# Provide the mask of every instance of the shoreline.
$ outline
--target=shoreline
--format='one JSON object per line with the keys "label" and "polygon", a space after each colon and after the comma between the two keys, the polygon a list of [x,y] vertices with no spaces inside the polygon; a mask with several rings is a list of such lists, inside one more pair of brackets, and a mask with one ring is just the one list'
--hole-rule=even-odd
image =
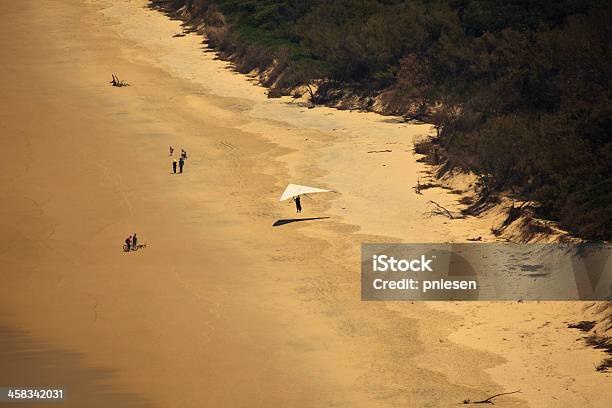
{"label": "shoreline", "polygon": [[[340,264],[338,258],[357,259],[359,241],[399,239],[464,239],[485,228],[482,220],[450,222],[419,217],[427,198],[416,199],[411,187],[424,166],[406,158],[412,140],[406,141],[406,128],[370,115],[319,109],[305,111],[260,97],[262,91],[203,56],[194,36],[166,39],[179,23],[138,7],[146,2],[89,1],[84,9],[75,1],[65,4],[27,8],[5,31],[22,35],[7,53],[26,67],[2,93],[15,103],[2,119],[12,134],[24,134],[28,141],[11,140],[9,166],[1,187],[8,187],[7,213],[0,218],[10,237],[19,237],[20,246],[3,237],[1,259],[8,267],[0,298],[3,321],[49,344],[80,353],[86,367],[113,367],[103,382],[149,400],[153,406],[195,406],[231,403],[235,406],[307,406],[327,404],[342,406],[423,406],[456,403],[480,393],[507,391],[512,384],[496,385],[484,370],[500,366],[503,360],[498,353],[484,352],[446,340],[462,319],[431,304],[361,304],[354,269]],[[278,206],[277,197],[286,182],[295,182],[297,175],[328,187],[343,186],[343,194],[328,200],[308,201],[308,213],[333,216],[330,220],[272,228],[273,220],[294,217],[292,208]],[[171,177],[166,145],[186,148],[190,152],[185,174]],[[119,251],[119,237],[136,231],[148,248],[127,257]],[[217,96],[203,88],[206,81],[243,93]],[[450,362],[419,363],[443,349],[453,351]],[[132,86],[116,90],[107,84],[112,71]],[[455,197],[438,188],[426,194],[452,203]],[[527,393],[503,400],[510,406],[523,406]],[[118,22],[98,11],[115,3]],[[384,157],[368,153],[388,144],[394,152]],[[87,396],[82,394],[66,406],[83,406]],[[22,367],[24,382],[36,368]],[[28,64],[33,52],[42,68]],[[247,291],[240,287],[240,279],[253,283]],[[352,123],[357,129],[333,131]],[[68,376],[63,380],[78,385],[78,379]],[[22,120],[35,112],[37,121]],[[469,311],[484,305],[464,305]],[[406,197],[411,208],[406,220]],[[31,26],[50,29],[32,32]],[[22,161],[28,167],[18,173]]]}

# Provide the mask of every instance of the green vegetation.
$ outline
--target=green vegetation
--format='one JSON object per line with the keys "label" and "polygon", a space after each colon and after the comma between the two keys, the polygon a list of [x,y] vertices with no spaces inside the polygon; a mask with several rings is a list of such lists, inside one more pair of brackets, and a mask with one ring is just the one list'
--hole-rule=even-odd
{"label": "green vegetation", "polygon": [[436,155],[441,154],[449,165],[470,169],[481,176],[489,191],[510,191],[517,197],[538,202],[538,214],[554,220],[577,235],[591,239],[610,239],[612,234],[612,145],[609,134],[612,112],[610,101],[610,73],[612,4],[601,0],[512,0],[508,1],[484,0],[335,0],[155,0],[153,5],[180,13],[194,24],[204,22],[211,45],[233,59],[242,72],[270,68],[265,85],[286,89],[317,80],[319,87],[313,99],[319,103],[332,103],[348,90],[365,98],[383,94],[388,111],[434,122],[441,130],[435,142],[438,147]]}

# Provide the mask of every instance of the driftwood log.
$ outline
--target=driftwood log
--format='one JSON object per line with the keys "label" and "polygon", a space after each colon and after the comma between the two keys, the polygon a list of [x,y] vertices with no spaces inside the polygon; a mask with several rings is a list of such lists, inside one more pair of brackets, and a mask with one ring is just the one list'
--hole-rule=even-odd
{"label": "driftwood log", "polygon": [[464,217],[460,214],[454,214],[450,212],[450,211],[434,201],[431,200],[427,203],[433,206],[432,210],[427,213],[427,215],[440,215],[448,217],[450,219],[457,219],[462,218]]}
{"label": "driftwood log", "polygon": [[417,184],[412,188],[414,189],[416,194],[422,195],[420,181],[421,180],[417,179]]}
{"label": "driftwood log", "polygon": [[500,396],[513,394],[522,392],[520,390],[516,390],[516,391],[496,394],[485,399],[484,400],[474,401],[467,399],[463,401],[463,404],[486,404],[495,405],[493,401],[493,399]]}
{"label": "driftwood log", "polygon": [[126,81],[119,80],[119,78],[114,74],[112,74],[112,81],[109,82],[115,87],[122,87],[129,86],[129,83],[124,82]]}

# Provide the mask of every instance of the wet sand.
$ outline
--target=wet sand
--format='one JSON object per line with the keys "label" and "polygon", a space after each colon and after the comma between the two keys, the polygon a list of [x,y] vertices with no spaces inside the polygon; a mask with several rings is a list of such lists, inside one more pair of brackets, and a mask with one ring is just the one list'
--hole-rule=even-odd
{"label": "wet sand", "polygon": [[[458,197],[442,189],[429,189],[420,197],[411,189],[427,169],[411,154],[412,139],[430,131],[428,125],[410,125],[375,115],[320,108],[309,110],[281,100],[266,100],[264,90],[226,69],[226,64],[203,52],[199,36],[171,37],[181,29],[178,22],[145,8],[146,1],[70,1],[29,0],[17,6],[1,5],[0,62],[6,80],[0,89],[0,128],[3,153],[0,187],[4,194],[0,218],[0,265],[0,385],[51,385],[68,387],[70,399],[62,406],[257,407],[285,406],[408,407],[449,406],[468,398],[482,398],[515,387],[494,371],[507,364],[530,365],[530,353],[521,353],[519,339],[497,345],[498,329],[476,313],[481,306],[359,302],[359,243],[396,241],[419,242],[463,241],[476,235],[491,241],[491,219],[447,220],[441,217],[423,217],[428,199],[458,209]],[[568,395],[581,406],[599,406],[609,395],[583,393],[583,384],[609,384],[610,377],[593,372],[591,363],[602,354],[571,343],[583,353],[575,365],[577,379],[563,389],[541,373],[559,374],[553,368],[539,367],[532,375],[544,384],[539,394],[530,377],[521,386],[523,393],[504,398],[504,406],[556,406],[550,396]],[[289,181],[336,189],[340,193],[305,201],[304,217],[331,217],[272,226],[276,221],[296,219],[292,206],[277,201]],[[168,145],[190,152],[184,175],[171,174]],[[121,251],[122,240],[135,231],[148,248],[128,255]],[[566,350],[571,332],[558,326],[545,339],[559,350]],[[506,329],[519,334],[529,313],[513,307]],[[461,331],[462,315],[477,319],[480,337]],[[109,85],[111,72],[130,83],[128,88],[114,88]],[[491,312],[506,313],[507,304],[486,304]],[[570,304],[562,311],[579,315],[580,305]],[[572,362],[571,352],[550,357]],[[390,153],[372,154],[367,151],[392,149]],[[474,349],[476,337],[488,339]],[[515,354],[504,353],[515,345]]]}

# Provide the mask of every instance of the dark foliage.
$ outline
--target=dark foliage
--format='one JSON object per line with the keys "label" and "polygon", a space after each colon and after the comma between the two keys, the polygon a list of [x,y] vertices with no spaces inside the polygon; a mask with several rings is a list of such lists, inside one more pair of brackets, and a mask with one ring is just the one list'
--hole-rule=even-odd
{"label": "dark foliage", "polygon": [[512,191],[518,197],[539,202],[539,215],[556,220],[575,234],[592,239],[610,239],[612,235],[612,146],[609,134],[612,110],[610,99],[612,4],[603,0],[436,0],[336,0],[155,0],[154,4],[170,10],[180,10],[193,21],[205,22],[211,45],[233,57],[242,72],[275,66],[266,85],[289,88],[319,80],[319,92],[312,98],[319,103],[326,103],[339,94],[334,89],[349,89],[363,95],[374,95],[384,91],[389,97],[389,111],[432,121],[438,128],[436,155],[444,155],[451,165],[468,168],[488,179],[492,189]]}

